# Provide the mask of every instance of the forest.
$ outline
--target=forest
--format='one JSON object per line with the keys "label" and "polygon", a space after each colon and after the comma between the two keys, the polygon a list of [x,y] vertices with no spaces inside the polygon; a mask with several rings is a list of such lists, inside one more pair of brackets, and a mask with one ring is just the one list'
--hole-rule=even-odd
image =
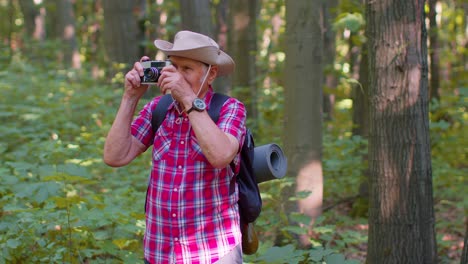
{"label": "forest", "polygon": [[[325,263],[329,264],[374,263],[468,263],[468,187],[467,101],[468,89],[468,2],[464,0],[99,0],[0,0],[0,138],[0,263],[143,263],[144,205],[151,159],[149,150],[126,167],[112,168],[103,163],[103,146],[122,97],[124,76],[143,55],[156,59],[165,59],[152,43],[156,38],[171,41],[179,30],[197,31],[211,37],[236,61],[236,72],[230,76],[217,78],[213,89],[240,99],[246,105],[249,127],[255,136],[256,146],[274,142],[281,146],[288,160],[287,176],[259,184],[263,202],[262,212],[255,224],[260,247],[254,255],[244,255],[244,263]],[[139,108],[161,92],[152,86],[139,103]]]}

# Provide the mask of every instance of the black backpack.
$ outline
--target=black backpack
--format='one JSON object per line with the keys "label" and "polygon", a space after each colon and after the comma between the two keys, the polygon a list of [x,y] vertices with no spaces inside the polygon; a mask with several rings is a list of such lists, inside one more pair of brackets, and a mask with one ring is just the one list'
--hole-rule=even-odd
{"label": "black backpack", "polygon": [[[253,223],[260,214],[262,206],[262,202],[253,167],[254,161],[254,149],[255,147],[252,132],[248,129],[247,129],[243,145],[240,154],[241,156],[239,173],[236,176],[236,180],[238,184],[239,194],[239,198],[238,202],[241,221],[244,224]],[[164,95],[160,100],[152,114],[152,120],[151,122],[153,130],[155,133],[164,120],[166,116],[168,108],[173,101],[171,95]],[[208,113],[212,120],[217,123],[221,109],[226,100],[230,98],[229,96],[222,94],[214,93]],[[234,172],[234,163],[231,163],[231,167]]]}

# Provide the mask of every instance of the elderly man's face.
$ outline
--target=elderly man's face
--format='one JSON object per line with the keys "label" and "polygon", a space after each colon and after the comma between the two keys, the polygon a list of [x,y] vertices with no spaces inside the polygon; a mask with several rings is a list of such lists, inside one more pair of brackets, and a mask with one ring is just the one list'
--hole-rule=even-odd
{"label": "elderly man's face", "polygon": [[[207,72],[208,66],[201,62],[186,58],[182,57],[175,56],[171,56],[170,59],[172,64],[177,70],[191,86],[193,90],[194,89],[198,90]],[[206,83],[209,81],[204,81]],[[207,79],[208,80],[208,76]]]}

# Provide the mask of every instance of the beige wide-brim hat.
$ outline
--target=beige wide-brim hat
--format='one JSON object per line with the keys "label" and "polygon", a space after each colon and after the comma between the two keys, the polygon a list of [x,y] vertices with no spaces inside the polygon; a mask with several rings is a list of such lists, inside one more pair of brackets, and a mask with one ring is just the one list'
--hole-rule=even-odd
{"label": "beige wide-brim hat", "polygon": [[214,65],[218,66],[218,75],[227,75],[232,73],[235,68],[235,63],[231,57],[220,49],[218,44],[214,40],[207,36],[197,33],[189,31],[180,31],[175,36],[174,43],[159,39],[154,41],[155,46],[166,54],[166,56],[178,56],[193,59],[210,65]]}

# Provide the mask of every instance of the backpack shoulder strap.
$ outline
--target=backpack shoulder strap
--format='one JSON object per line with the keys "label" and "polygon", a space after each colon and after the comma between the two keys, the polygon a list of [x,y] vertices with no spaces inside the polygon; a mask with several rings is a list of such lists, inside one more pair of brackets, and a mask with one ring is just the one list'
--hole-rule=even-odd
{"label": "backpack shoulder strap", "polygon": [[164,120],[167,113],[168,108],[173,101],[173,100],[170,94],[165,94],[167,95],[162,96],[157,105],[155,109],[152,113],[152,118],[151,123],[153,132],[155,133]]}
{"label": "backpack shoulder strap", "polygon": [[218,93],[214,93],[210,103],[210,107],[208,111],[208,113],[212,120],[213,120],[216,124],[219,118],[220,111],[223,105],[230,97],[226,95]]}
{"label": "backpack shoulder strap", "polygon": [[[152,113],[152,118],[151,122],[153,131],[155,133],[164,120],[167,113],[168,108],[173,101],[172,96],[168,94],[163,96],[162,96],[155,109]],[[212,100],[211,98],[210,107],[208,113],[211,118],[215,123],[218,121],[221,108],[227,99],[228,100],[230,97],[226,95],[218,93],[214,93]]]}

